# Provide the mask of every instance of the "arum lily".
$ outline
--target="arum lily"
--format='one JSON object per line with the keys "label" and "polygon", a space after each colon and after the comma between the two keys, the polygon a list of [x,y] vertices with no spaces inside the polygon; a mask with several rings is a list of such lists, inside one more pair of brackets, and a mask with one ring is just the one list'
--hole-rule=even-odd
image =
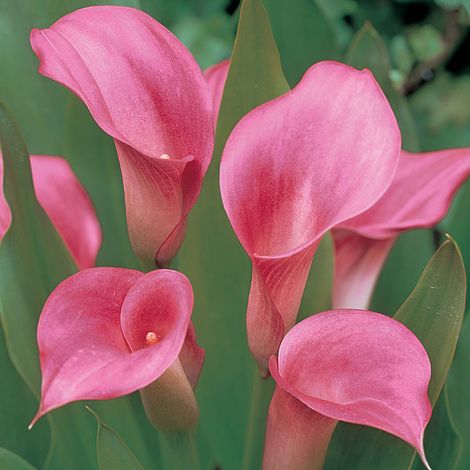
{"label": "arum lily", "polygon": [[252,279],[247,311],[247,327],[249,346],[263,373],[267,373],[268,357],[276,353],[283,336],[294,324],[310,267],[320,239],[328,230],[368,209],[381,197],[391,182],[397,165],[400,149],[400,135],[394,115],[380,88],[369,71],[359,71],[337,62],[320,62],[309,69],[299,84],[290,92],[251,111],[237,124],[229,138],[223,153],[220,174],[220,182],[223,204],[234,230],[252,262]]}
{"label": "arum lily", "polygon": [[118,268],[94,268],[77,273],[64,281],[50,294],[41,314],[37,333],[42,375],[42,389],[40,407],[32,423],[51,410],[77,400],[97,400],[114,398],[139,390],[149,419],[157,427],[164,430],[178,431],[190,429],[195,424],[198,415],[197,406],[193,392],[202,366],[204,351],[197,346],[190,320],[193,303],[193,295],[190,283],[184,275],[170,270],[153,271],[147,274],[134,270]]}
{"label": "arum lily", "polygon": [[202,180],[210,161],[213,145],[213,129],[211,99],[201,70],[189,52],[172,33],[145,13],[131,8],[110,6],[96,6],[79,10],[63,17],[47,29],[31,31],[31,44],[40,62],[39,72],[64,85],[81,98],[97,123],[115,142],[123,179],[129,235],[135,252],[145,265],[166,265],[176,253],[183,239],[186,219],[200,192]]}
{"label": "arum lily", "polygon": [[317,314],[299,323],[287,333],[280,346],[278,356],[270,359],[270,371],[277,384],[268,415],[263,468],[267,470],[312,470],[321,469],[332,433],[338,420],[375,427],[399,437],[415,448],[428,468],[423,447],[424,430],[431,416],[431,406],[426,395],[431,373],[430,363],[424,348],[411,331],[397,321],[375,312],[354,310],[337,310]]}
{"label": "arum lily", "polygon": [[335,308],[367,308],[376,282],[386,258],[399,234],[411,229],[432,227],[444,218],[458,189],[470,175],[470,148],[463,148],[416,154],[402,151],[397,172],[392,183],[382,198],[367,211],[343,223],[333,232],[336,250],[333,302]]}
{"label": "arum lily", "polygon": [[[38,201],[59,233],[70,252],[79,269],[84,269],[94,266],[97,254],[102,243],[102,236],[100,226],[92,202],[65,159],[59,157],[45,156],[31,156],[30,160],[35,193]],[[11,222],[11,213],[2,190],[0,194],[0,237],[2,239]],[[0,181],[3,181],[3,161],[0,154]]]}

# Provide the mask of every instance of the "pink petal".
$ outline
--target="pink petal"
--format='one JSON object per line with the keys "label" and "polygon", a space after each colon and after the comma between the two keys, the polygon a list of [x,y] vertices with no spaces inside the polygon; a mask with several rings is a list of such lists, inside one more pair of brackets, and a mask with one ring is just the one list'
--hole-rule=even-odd
{"label": "pink petal", "polygon": [[[93,267],[102,241],[101,229],[91,200],[65,159],[59,157],[43,156],[31,156],[31,164],[34,188],[38,201],[63,239],[78,267],[82,269]],[[0,239],[4,234],[11,222],[11,213],[1,190],[0,199]],[[0,156],[0,181],[3,180],[3,163]]]}
{"label": "pink petal", "polygon": [[[368,71],[359,71],[335,62],[321,62],[310,68],[300,83],[290,92],[253,110],[238,123],[227,142],[222,159],[220,181],[224,206],[235,232],[251,258],[269,258],[272,266],[278,262],[291,270],[286,258],[316,245],[323,234],[335,225],[365,210],[381,197],[392,180],[400,150],[400,134],[392,111],[377,83]],[[285,292],[293,291],[296,297],[302,293],[309,267],[305,267],[299,271],[299,277],[291,276],[291,285],[284,285]],[[282,306],[276,304],[277,293],[267,292],[282,318],[287,331],[296,313],[283,311]],[[256,358],[263,368],[269,355]],[[255,282],[252,286],[267,286],[271,283],[264,278],[263,283]],[[252,288],[250,295],[256,298],[265,298],[264,294],[255,293]],[[299,305],[300,298],[291,298],[289,305]],[[252,325],[254,329],[263,330],[263,324]],[[256,302],[250,301],[250,308],[257,309]],[[250,327],[247,335],[254,335]],[[277,269],[277,276],[284,277]],[[277,352],[275,347],[269,353]]]}
{"label": "pink petal", "polygon": [[214,127],[215,128],[217,124],[218,115],[223,94],[225,83],[230,65],[230,60],[227,59],[206,69],[204,73],[205,77],[211,93],[213,109]]}
{"label": "pink petal", "polygon": [[345,228],[370,238],[381,239],[393,237],[404,231],[416,228],[428,228],[438,223],[445,216],[456,193],[460,187],[470,176],[470,148],[463,148],[416,154],[402,152],[396,175],[385,195],[372,207],[362,214],[342,224],[341,228]]}
{"label": "pink petal", "polygon": [[[213,132],[211,100],[202,72],[188,50],[165,28],[143,12],[131,8],[110,6],[96,6],[78,10],[62,18],[48,29],[31,31],[31,44],[40,61],[40,73],[61,83],[78,95],[85,103],[98,125],[116,140],[124,181],[128,222],[132,242],[137,253],[145,260],[154,260],[157,253],[178,224],[187,214],[197,199],[204,174],[210,161],[213,144]],[[184,175],[180,174],[182,161],[189,163],[184,168]],[[142,229],[146,233],[144,243],[139,233]],[[130,186],[134,187],[131,196],[128,191]],[[174,254],[166,253],[164,259]]]}
{"label": "pink petal", "polygon": [[367,309],[382,268],[395,241],[395,237],[382,240],[376,240],[367,238],[349,231],[333,230],[335,249],[335,263],[333,293],[333,309],[348,308]]}
{"label": "pink petal", "polygon": [[205,351],[197,343],[195,329],[192,323],[190,323],[187,332],[183,346],[179,355],[179,359],[185,374],[193,390],[195,389],[199,379],[205,356]]}
{"label": "pink petal", "polygon": [[[42,311],[38,326],[38,341],[43,380],[40,408],[32,423],[49,411],[70,402],[85,399],[107,399],[121,396],[142,388],[153,382],[175,362],[182,347],[189,324],[193,300],[192,290],[188,280],[184,275],[172,271],[160,270],[144,274],[138,271],[118,268],[96,268],[83,271],[63,281],[51,294]],[[146,336],[152,332],[158,335],[159,342],[146,347]]]}
{"label": "pink petal", "polygon": [[299,323],[286,335],[280,347],[278,360],[274,356],[270,362],[270,370],[278,385],[313,410],[332,419],[372,426],[398,436],[415,447],[424,460],[423,438],[424,430],[431,416],[431,408],[427,394],[431,371],[429,360],[425,350],[414,334],[403,325],[389,317],[369,311],[351,310],[336,310],[315,315]]}

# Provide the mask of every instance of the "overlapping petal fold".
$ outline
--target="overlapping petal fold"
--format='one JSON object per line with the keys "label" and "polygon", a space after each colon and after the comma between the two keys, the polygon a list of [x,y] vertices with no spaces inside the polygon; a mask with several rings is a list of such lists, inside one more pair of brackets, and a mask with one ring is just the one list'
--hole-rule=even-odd
{"label": "overlapping petal fold", "polygon": [[341,224],[341,228],[347,229],[372,239],[383,239],[393,237],[406,230],[418,228],[428,228],[436,224],[445,216],[456,193],[461,186],[470,176],[470,148],[462,148],[415,154],[402,151],[397,171],[392,183],[382,198],[368,210],[357,216]]}
{"label": "overlapping petal fold", "polygon": [[280,345],[278,358],[272,357],[270,363],[271,374],[279,386],[311,409],[331,419],[372,426],[398,436],[414,447],[424,459],[423,434],[431,415],[431,408],[427,395],[431,369],[427,354],[420,342],[404,325],[388,317],[374,312],[357,310],[337,310],[317,314],[299,323],[286,336]]}
{"label": "overlapping petal fold", "polygon": [[[38,201],[59,233],[80,270],[94,266],[102,240],[101,228],[91,200],[66,160],[60,157],[46,156],[31,156],[30,160],[35,193]],[[2,190],[0,194],[0,237],[1,239],[11,223],[11,213],[6,201]],[[3,181],[3,162],[0,153],[0,181]]]}
{"label": "overlapping petal fold", "polygon": [[211,94],[213,109],[214,128],[216,126],[224,88],[230,65],[230,60],[226,59],[206,69],[204,73]]}
{"label": "overlapping petal fold", "polygon": [[380,240],[370,239],[346,230],[333,230],[333,236],[335,247],[335,263],[333,289],[333,308],[348,308],[367,309],[369,305],[375,286],[387,257],[395,242],[396,237]]}
{"label": "overlapping petal fold", "polygon": [[[264,282],[253,281],[250,297],[263,300],[268,295],[273,306],[272,316],[281,315],[285,331],[291,327],[297,313],[289,311],[299,304],[315,249],[321,236],[334,226],[367,209],[381,197],[392,180],[398,160],[400,148],[400,135],[392,110],[370,72],[357,70],[336,62],[321,62],[310,68],[297,86],[290,92],[253,110],[238,123],[228,140],[222,158],[220,182],[224,206],[234,230]],[[260,317],[258,321],[252,320],[247,334],[251,337],[254,328],[262,330],[267,313],[261,313],[266,303],[258,308],[255,300],[250,300],[248,318]],[[287,280],[275,283],[276,288],[270,288],[271,283],[259,265],[270,264],[269,273],[276,271],[276,278]],[[261,366],[266,367],[269,355],[276,352],[274,348],[256,357]],[[281,284],[284,292],[291,293],[291,298],[285,303],[275,291]],[[300,269],[297,262],[291,263],[288,258],[298,257],[300,252],[305,256]],[[254,288],[265,288],[266,294],[255,293]],[[288,276],[285,272],[297,270],[297,275]],[[265,331],[267,339],[272,337],[273,331]]]}
{"label": "overlapping petal fold", "polygon": [[51,294],[42,311],[38,326],[38,342],[43,380],[41,404],[36,419],[52,409],[73,401],[85,399],[106,399],[121,396],[143,388],[156,380],[176,361],[185,341],[187,335],[193,303],[193,295],[191,285],[185,276],[174,271],[160,270],[147,273],[121,268],[95,268],[83,271],[63,281]]}
{"label": "overlapping petal fold", "polygon": [[428,228],[440,222],[446,214],[457,191],[470,175],[470,149],[463,148],[416,154],[402,152],[394,180],[383,197],[367,211],[341,224],[334,234],[336,253],[333,304],[335,308],[367,308],[376,282],[389,252],[399,234],[405,231],[418,228]]}
{"label": "overlapping petal fold", "polygon": [[[201,70],[189,52],[172,33],[143,12],[131,8],[110,6],[96,6],[78,10],[62,18],[47,29],[31,31],[31,44],[40,61],[40,73],[63,84],[81,98],[100,127],[115,139],[124,180],[127,216],[131,241],[138,256],[146,261],[166,264],[178,248],[183,236],[176,227],[182,229],[186,215],[194,204],[200,191],[203,176],[210,161],[213,144],[213,132],[211,98]],[[142,230],[146,235],[142,242]]]}

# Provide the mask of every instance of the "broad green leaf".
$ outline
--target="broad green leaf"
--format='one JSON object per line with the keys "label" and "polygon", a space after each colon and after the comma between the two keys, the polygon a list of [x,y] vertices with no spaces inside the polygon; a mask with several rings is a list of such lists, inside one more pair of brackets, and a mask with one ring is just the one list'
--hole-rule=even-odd
{"label": "broad green leaf", "polygon": [[36,470],[29,463],[19,456],[15,454],[4,448],[0,448],[0,468],[3,470]]}
{"label": "broad green leaf", "polygon": [[8,449],[25,458],[35,466],[42,467],[46,459],[50,436],[47,420],[42,421],[29,432],[27,428],[29,423],[37,408],[37,402],[30,390],[19,375],[11,362],[7,352],[2,328],[0,326],[0,414],[1,418],[0,431],[0,446]]}
{"label": "broad green leaf", "polygon": [[[400,308],[394,318],[406,325],[420,340],[428,353],[432,368],[432,376],[428,392],[431,403],[435,404],[443,386],[453,358],[465,311],[466,281],[464,266],[458,247],[453,240],[450,239],[443,243],[426,266],[414,290]],[[340,423],[334,434],[328,455],[327,468],[342,469],[356,468],[367,469],[383,468],[398,469],[406,469],[414,461],[415,453],[411,447],[394,437],[374,429]],[[435,458],[435,453],[430,453],[429,458]],[[434,462],[429,460],[432,467]]]}
{"label": "broad green leaf", "polygon": [[391,68],[388,51],[385,44],[378,33],[368,21],[355,35],[346,56],[347,63],[359,69],[366,68],[370,69],[381,86],[395,113],[402,135],[403,146],[405,150],[417,152],[419,148],[418,136],[415,126],[406,98],[401,95],[394,87],[389,75]]}
{"label": "broad green leaf", "polygon": [[230,56],[233,40],[233,19],[225,13],[221,13],[203,19],[192,16],[187,16],[182,19],[171,28],[173,32],[190,51],[203,69],[224,59]]}
{"label": "broad green leaf", "polygon": [[137,268],[139,265],[130,245],[127,230],[122,179],[115,147],[112,139],[97,127],[85,106],[74,96],[70,95],[66,114],[65,145],[68,158],[79,179],[85,184],[92,199],[101,224],[103,235],[103,243],[97,261],[97,265],[114,266]]}
{"label": "broad green leaf", "polygon": [[[201,421],[214,448],[215,456],[224,469],[240,469],[247,425],[247,417],[250,401],[253,361],[247,347],[245,324],[246,305],[250,279],[250,262],[234,235],[223,209],[219,192],[218,177],[221,154],[225,141],[236,122],[252,108],[287,91],[288,86],[282,72],[279,56],[271,31],[268,16],[260,0],[245,0],[242,5],[239,24],[229,72],[220,111],[216,135],[216,147],[211,165],[205,179],[200,200],[190,215],[186,240],[178,258],[178,266],[191,280],[195,293],[194,319],[199,342],[206,350],[206,359],[197,391],[201,412]],[[265,398],[263,407],[268,406]]]}
{"label": "broad green leaf", "polygon": [[383,268],[376,287],[374,293],[371,304],[371,310],[389,315],[393,315],[411,292],[412,288],[417,282],[422,271],[433,254],[433,233],[429,230],[416,230],[400,235],[391,252]]}
{"label": "broad green leaf", "polygon": [[[433,414],[430,422],[428,425],[425,438],[425,447],[428,461],[432,463],[433,470],[444,470],[454,468],[457,463],[462,447],[463,442],[455,428],[454,422],[454,418],[451,412],[448,401],[448,387],[445,385],[433,409]],[[413,466],[413,470],[425,470],[425,467],[419,458],[415,456]]]}
{"label": "broad green leaf", "polygon": [[100,470],[144,470],[142,465],[117,432],[105,424],[99,416],[91,408],[86,407],[96,418],[98,425],[96,443],[96,449],[98,462]]}
{"label": "broad green leaf", "polygon": [[290,85],[295,86],[308,68],[318,61],[338,58],[339,54],[337,43],[331,26],[321,10],[313,0],[263,0],[269,14],[275,39],[278,46],[284,71]]}
{"label": "broad green leaf", "polygon": [[449,400],[448,405],[450,409],[455,427],[460,435],[462,444],[454,470],[467,470],[470,466],[470,447],[468,444],[470,441],[470,407],[468,401],[468,392],[470,389],[470,324],[468,311],[466,317],[458,344],[454,360],[448,376],[447,387]]}
{"label": "broad green leaf", "polygon": [[309,275],[303,297],[298,318],[299,321],[313,314],[331,309],[334,266],[334,245],[333,238],[329,232],[322,240],[317,250]]}
{"label": "broad green leaf", "polygon": [[42,305],[53,288],[62,280],[75,272],[76,268],[68,251],[46,215],[37,202],[34,193],[28,152],[16,127],[6,109],[0,105],[0,141],[3,155],[4,175],[4,194],[12,213],[11,225],[0,245],[0,313],[9,354],[19,373],[37,395],[39,390],[40,378],[36,340],[36,325]]}
{"label": "broad green leaf", "polygon": [[445,382],[455,351],[464,316],[466,299],[466,276],[463,261],[458,247],[452,239],[448,239],[439,248],[424,270],[416,287],[394,317],[413,331],[424,346],[429,356],[432,367],[432,376],[428,391],[431,402],[435,403]]}
{"label": "broad green leaf", "polygon": [[[75,266],[65,246],[35,198],[32,181],[28,152],[16,127],[5,108],[0,105],[0,141],[3,155],[4,175],[3,187],[5,196],[12,213],[12,222],[0,245],[0,314],[9,356],[22,378],[29,386],[35,395],[39,397],[40,374],[36,338],[36,327],[40,312],[48,295],[60,281],[75,271]],[[80,415],[73,409],[64,414],[62,410],[49,419],[51,430],[51,450],[48,458],[52,469],[56,463],[68,464],[71,469],[78,464],[75,460],[79,454],[76,440],[63,430],[68,428],[86,441],[86,426],[82,427]],[[86,448],[80,453],[86,462]],[[61,427],[58,423],[62,424],[62,433],[56,433]]]}

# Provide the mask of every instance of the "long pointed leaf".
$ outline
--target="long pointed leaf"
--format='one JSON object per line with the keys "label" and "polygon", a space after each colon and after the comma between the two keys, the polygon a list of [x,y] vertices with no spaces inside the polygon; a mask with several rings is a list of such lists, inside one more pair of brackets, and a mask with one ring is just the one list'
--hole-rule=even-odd
{"label": "long pointed leaf", "polygon": [[15,454],[4,448],[0,448],[0,468],[3,470],[35,470],[33,466],[32,466],[27,462],[19,456]]}
{"label": "long pointed leaf", "polygon": [[135,455],[115,430],[106,425],[99,416],[91,408],[87,407],[88,411],[92,413],[96,419],[98,424],[97,432],[96,447],[98,462],[100,470],[143,470],[143,467]]}

